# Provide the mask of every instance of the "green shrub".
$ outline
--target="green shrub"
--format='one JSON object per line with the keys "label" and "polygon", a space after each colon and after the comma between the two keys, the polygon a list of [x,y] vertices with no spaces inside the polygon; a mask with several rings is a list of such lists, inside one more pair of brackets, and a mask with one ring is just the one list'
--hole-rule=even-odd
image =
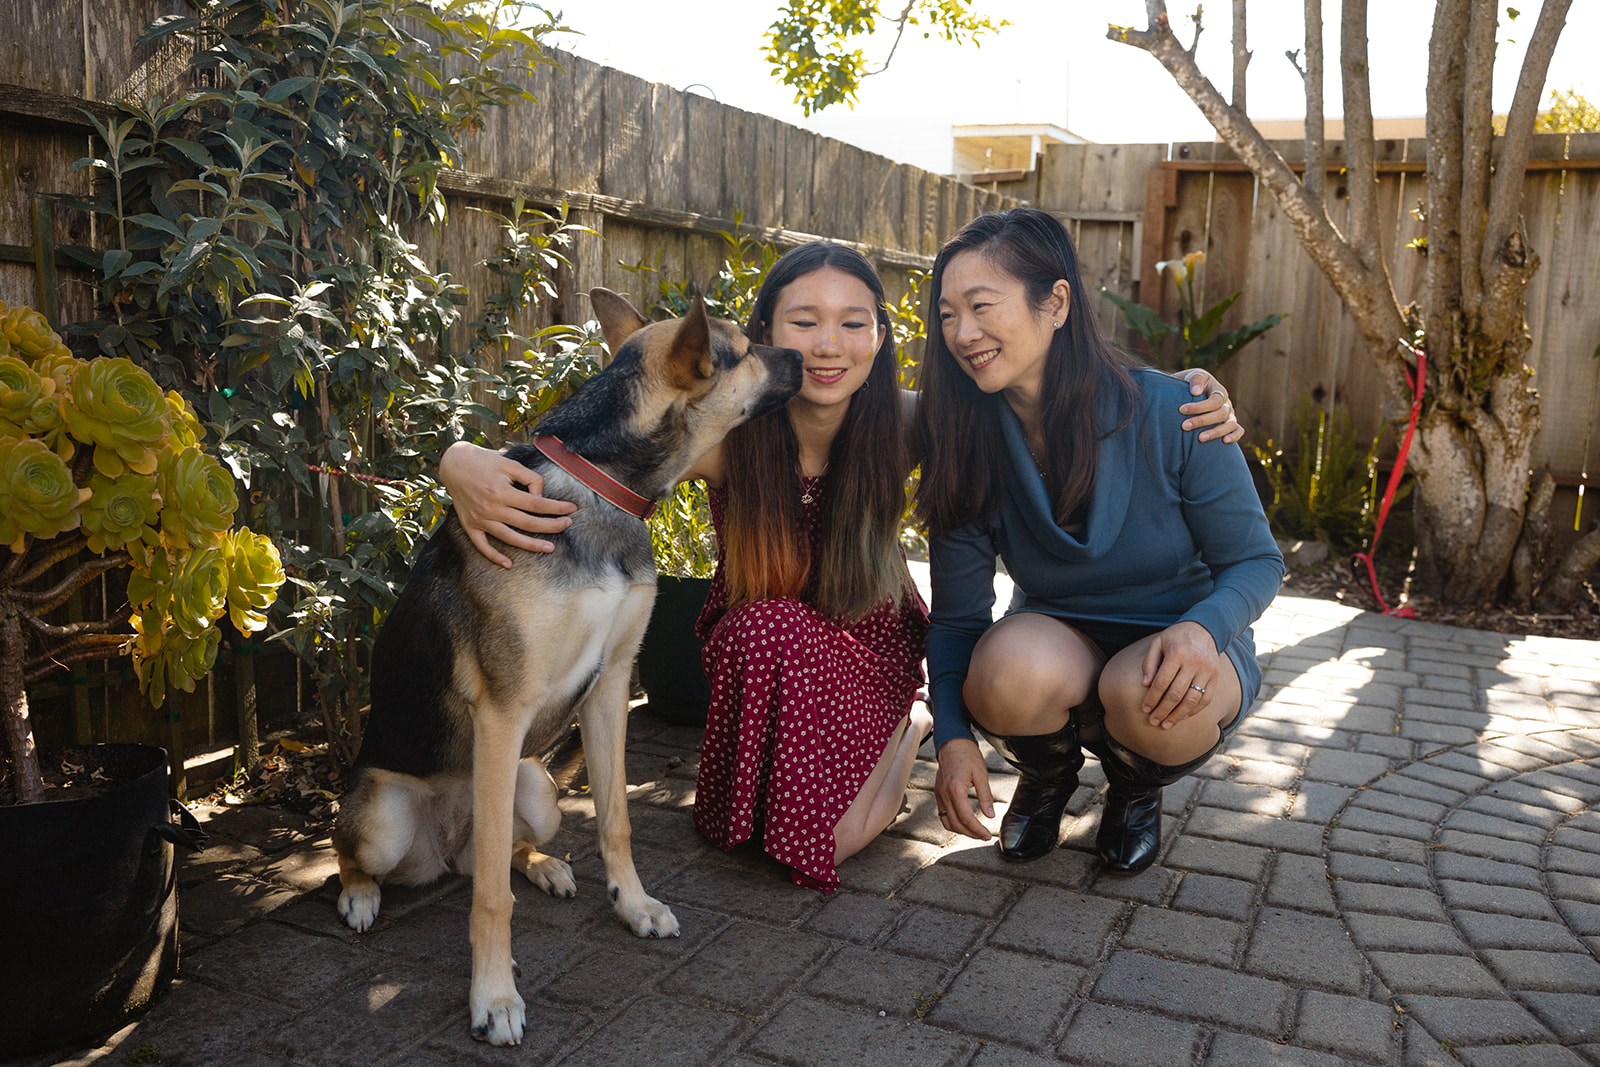
{"label": "green shrub", "polygon": [[[1264,448],[1257,446],[1255,452],[1274,492],[1267,511],[1275,535],[1286,540],[1322,540],[1336,556],[1356,551],[1371,535],[1377,500],[1376,462],[1383,435],[1382,430],[1365,448],[1360,442],[1347,413],[1338,409],[1331,416],[1307,396],[1303,396],[1295,420],[1296,448],[1289,457],[1269,440]],[[1398,496],[1409,492],[1409,482]]]}

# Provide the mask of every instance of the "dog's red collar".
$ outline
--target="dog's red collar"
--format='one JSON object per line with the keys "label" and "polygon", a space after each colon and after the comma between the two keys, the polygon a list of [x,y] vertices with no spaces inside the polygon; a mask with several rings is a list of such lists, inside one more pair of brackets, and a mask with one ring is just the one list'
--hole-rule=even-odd
{"label": "dog's red collar", "polygon": [[641,519],[648,519],[655,509],[655,502],[638,494],[591,463],[571,451],[556,436],[544,435],[533,438],[532,444],[555,464],[574,476],[610,503],[627,513]]}

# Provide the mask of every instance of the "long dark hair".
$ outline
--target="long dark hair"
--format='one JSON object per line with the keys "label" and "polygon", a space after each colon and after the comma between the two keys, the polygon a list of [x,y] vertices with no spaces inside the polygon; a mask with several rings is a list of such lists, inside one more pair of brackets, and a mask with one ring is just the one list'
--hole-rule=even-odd
{"label": "long dark hair", "polygon": [[865,384],[851,397],[845,419],[831,446],[823,502],[823,528],[814,556],[803,532],[798,441],[785,408],[739,426],[725,438],[727,504],[723,548],[729,606],[766,598],[799,596],[814,582],[814,605],[825,614],[850,621],[861,617],[888,598],[900,596],[909,580],[899,545],[908,463],[895,348],[881,280],[869,260],[847,246],[814,241],[791,250],[778,260],[764,281],[746,329],[752,341],[763,342],[770,331],[780,294],[793,282],[820,269],[835,268],[861,281],[873,295],[877,322],[884,335]]}
{"label": "long dark hair", "polygon": [[1067,527],[1092,494],[1100,438],[1109,430],[1097,430],[1094,417],[1103,394],[1114,393],[1124,422],[1133,408],[1128,401],[1137,389],[1129,368],[1139,364],[1104,340],[1089,310],[1076,252],[1068,231],[1053,215],[1030,207],[985,214],[969,222],[943,245],[933,267],[927,310],[928,335],[921,377],[922,394],[912,436],[922,464],[915,514],[934,536],[996,515],[1004,482],[1004,449],[1000,420],[1003,395],[983,393],[958,364],[939,329],[943,272],[955,256],[971,250],[1022,283],[1031,306],[1042,309],[1058,279],[1068,282],[1070,305],[1064,325],[1053,334],[1044,369],[1040,416],[1045,438],[1046,485],[1057,523]]}

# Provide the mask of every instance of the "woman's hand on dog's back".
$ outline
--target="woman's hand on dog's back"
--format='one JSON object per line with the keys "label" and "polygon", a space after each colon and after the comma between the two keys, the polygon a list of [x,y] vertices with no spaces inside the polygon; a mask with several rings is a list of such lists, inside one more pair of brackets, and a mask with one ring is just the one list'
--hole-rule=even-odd
{"label": "woman's hand on dog's back", "polygon": [[526,551],[546,553],[554,551],[554,544],[535,535],[553,535],[568,529],[575,504],[542,496],[542,476],[496,451],[459,441],[444,452],[438,473],[454,504],[459,521],[479,553],[498,565],[509,569],[513,562],[490,543],[489,537]]}

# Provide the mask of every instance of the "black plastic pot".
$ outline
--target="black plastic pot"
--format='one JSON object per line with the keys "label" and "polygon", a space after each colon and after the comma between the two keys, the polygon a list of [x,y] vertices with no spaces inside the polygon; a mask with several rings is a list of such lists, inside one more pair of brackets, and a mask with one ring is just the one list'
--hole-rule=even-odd
{"label": "black plastic pot", "polygon": [[704,605],[711,583],[711,579],[661,576],[652,615],[637,657],[639,680],[649,700],[643,708],[658,717],[679,725],[704,726],[711,692],[701,661],[702,643],[694,632],[694,625]]}
{"label": "black plastic pot", "polygon": [[166,989],[177,969],[177,905],[173,843],[197,850],[206,837],[186,809],[169,798],[165,750],[148,745],[114,744],[68,748],[60,755],[73,763],[100,769],[118,785],[95,797],[0,808],[0,851],[8,868],[0,883],[0,912],[6,924],[0,983],[0,1059],[55,1048],[107,1032],[152,1004]]}

